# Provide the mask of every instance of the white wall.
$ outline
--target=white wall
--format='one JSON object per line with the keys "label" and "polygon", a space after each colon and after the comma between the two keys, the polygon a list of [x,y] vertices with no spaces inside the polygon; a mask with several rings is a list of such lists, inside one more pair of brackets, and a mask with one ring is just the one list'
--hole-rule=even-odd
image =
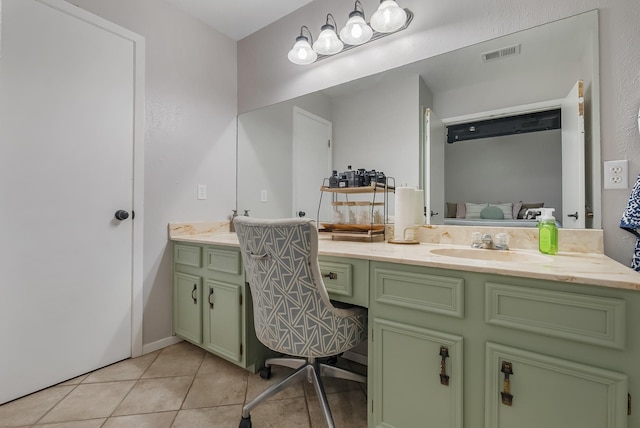
{"label": "white wall", "polygon": [[[167,224],[171,221],[225,219],[235,206],[235,179],[237,88],[236,43],[195,19],[184,14],[163,1],[153,0],[71,0],[78,6],[144,36],[146,40],[146,97],[144,259],[144,300],[143,343],[148,344],[169,337],[172,333],[172,292],[171,247],[168,240]],[[208,199],[196,200],[197,184],[207,184]]]}
{"label": "white wall", "polygon": [[[334,168],[340,172],[347,170],[349,164],[355,169],[362,168],[368,170],[375,169],[395,178],[398,184],[405,182],[413,187],[418,185],[420,139],[419,134],[419,76],[411,75],[404,79],[398,79],[381,81],[375,86],[363,91],[333,98],[332,108],[333,112],[333,129],[334,141],[333,152]],[[379,99],[387,100],[386,104],[380,105]]]}
{"label": "white wall", "polygon": [[[330,121],[332,120],[331,99],[321,92],[280,103],[269,108],[249,112],[238,117],[238,159],[243,160],[238,164],[237,193],[239,214],[249,209],[251,216],[266,218],[279,218],[292,216],[292,187],[293,110],[294,105]],[[267,202],[261,202],[261,190],[267,190]],[[319,186],[314,186],[313,191],[318,191]]]}
{"label": "white wall", "polygon": [[[352,7],[352,3],[341,0],[324,0],[310,3],[292,14],[238,42],[238,111],[243,112],[349,81],[465,46],[597,8],[600,12],[601,141],[603,160],[629,159],[630,171],[629,176],[632,182],[640,171],[640,138],[637,127],[637,113],[640,102],[640,58],[637,54],[640,38],[636,25],[640,20],[640,3],[636,0],[581,0],[559,2],[555,0],[525,1],[461,0],[453,2],[442,2],[418,0],[401,0],[400,4],[411,9],[416,15],[409,28],[403,32],[307,67],[290,64],[285,55],[292,45],[301,25],[308,25],[316,35],[327,13],[331,11],[341,25]],[[619,229],[618,224],[630,190],[604,190],[602,199],[606,254],[624,263],[629,263],[635,238],[630,234]],[[362,3],[368,14],[379,2],[371,0]]]}

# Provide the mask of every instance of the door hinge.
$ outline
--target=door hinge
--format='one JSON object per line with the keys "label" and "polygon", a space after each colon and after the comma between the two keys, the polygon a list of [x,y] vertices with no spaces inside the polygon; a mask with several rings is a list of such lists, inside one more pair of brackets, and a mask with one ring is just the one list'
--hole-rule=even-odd
{"label": "door hinge", "polygon": [[633,414],[631,409],[632,407],[631,402],[632,404],[632,398],[630,393],[628,393],[627,413],[629,415]]}

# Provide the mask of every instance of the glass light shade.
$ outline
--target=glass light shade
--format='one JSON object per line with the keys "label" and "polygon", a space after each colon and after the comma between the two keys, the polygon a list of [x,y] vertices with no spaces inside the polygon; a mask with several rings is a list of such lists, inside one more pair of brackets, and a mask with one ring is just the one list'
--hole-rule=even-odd
{"label": "glass light shade", "polygon": [[317,58],[317,54],[311,47],[306,37],[298,37],[292,49],[289,51],[288,56],[289,60],[293,63],[301,65],[305,65],[313,63]]}
{"label": "glass light shade", "polygon": [[383,33],[390,33],[398,30],[406,23],[407,15],[404,9],[400,8],[394,0],[384,0],[380,5],[376,12],[371,16],[371,27],[378,32]]}
{"label": "glass light shade", "polygon": [[335,54],[339,52],[343,49],[344,45],[342,41],[338,37],[335,31],[333,26],[329,25],[324,25],[321,32],[316,40],[313,45],[313,50],[319,54],[326,55],[331,55]]}
{"label": "glass light shade", "polygon": [[345,43],[351,45],[359,45],[365,43],[370,40],[373,34],[373,30],[369,27],[360,14],[352,14],[347,22],[340,32],[340,39]]}

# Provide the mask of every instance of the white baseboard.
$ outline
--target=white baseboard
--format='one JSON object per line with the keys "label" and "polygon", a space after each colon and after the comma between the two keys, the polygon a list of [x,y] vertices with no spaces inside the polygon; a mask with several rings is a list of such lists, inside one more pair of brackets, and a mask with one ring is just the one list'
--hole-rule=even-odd
{"label": "white baseboard", "polygon": [[183,341],[184,340],[176,336],[171,336],[143,345],[142,354],[147,354],[156,351]]}

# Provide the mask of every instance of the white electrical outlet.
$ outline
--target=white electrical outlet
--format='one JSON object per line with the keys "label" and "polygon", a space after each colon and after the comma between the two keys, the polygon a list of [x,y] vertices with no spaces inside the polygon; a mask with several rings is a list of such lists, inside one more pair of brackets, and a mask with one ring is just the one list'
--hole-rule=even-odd
{"label": "white electrical outlet", "polygon": [[197,189],[197,199],[200,200],[206,200],[207,196],[207,189],[206,185],[202,184],[198,184]]}
{"label": "white electrical outlet", "polygon": [[616,161],[604,161],[604,189],[628,189],[628,160],[618,160]]}

